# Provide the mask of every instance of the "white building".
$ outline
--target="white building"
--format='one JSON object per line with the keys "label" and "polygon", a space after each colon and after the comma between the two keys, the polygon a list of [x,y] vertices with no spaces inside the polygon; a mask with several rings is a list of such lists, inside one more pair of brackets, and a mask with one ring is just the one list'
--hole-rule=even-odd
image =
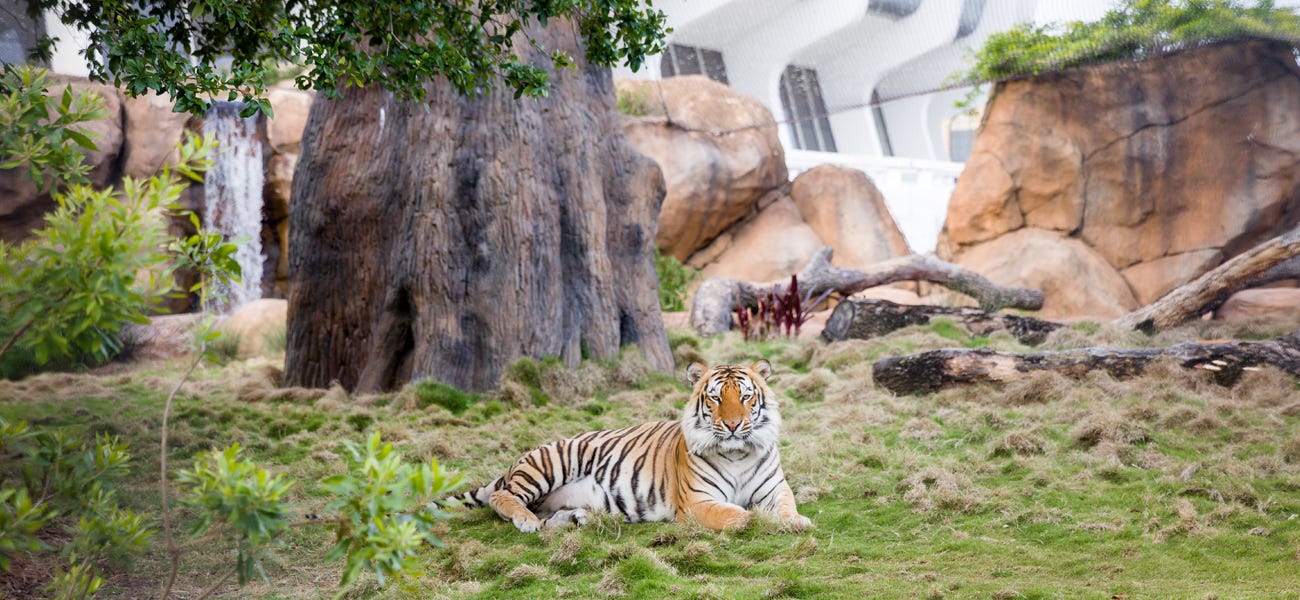
{"label": "white building", "polygon": [[818,164],[835,163],[862,169],[873,177],[912,246],[920,252],[933,249],[946,212],[947,201],[970,147],[977,120],[955,106],[970,88],[941,90],[989,35],[1025,22],[1045,23],[1099,19],[1115,2],[1109,0],[659,0],[653,5],[666,13],[671,29],[668,53],[650,59],[638,73],[619,68],[615,76],[648,79],[684,74],[703,74],[763,101],[781,123],[780,134],[792,175]]}

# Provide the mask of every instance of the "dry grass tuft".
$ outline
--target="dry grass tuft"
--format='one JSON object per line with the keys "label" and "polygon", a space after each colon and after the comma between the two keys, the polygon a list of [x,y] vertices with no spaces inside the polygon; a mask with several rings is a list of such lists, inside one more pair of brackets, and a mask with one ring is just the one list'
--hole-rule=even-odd
{"label": "dry grass tuft", "polygon": [[[1176,518],[1174,523],[1160,528],[1151,534],[1152,539],[1159,544],[1176,535],[1194,535],[1202,531],[1203,526],[1194,505],[1188,500],[1183,497],[1176,500],[1174,510]],[[1158,526],[1158,521],[1152,524]]]}
{"label": "dry grass tuft", "polygon": [[1161,426],[1165,428],[1177,427],[1188,423],[1198,418],[1202,415],[1202,411],[1194,407],[1185,405],[1179,405],[1171,408],[1163,417],[1160,421]]}
{"label": "dry grass tuft", "polygon": [[1045,403],[1065,397],[1077,384],[1056,372],[1050,371],[1036,371],[1028,373],[1023,377],[1007,385],[1001,390],[992,395],[993,400],[1000,404],[1014,406]]}
{"label": "dry grass tuft", "polygon": [[506,574],[502,587],[507,589],[515,587],[531,581],[547,579],[549,575],[548,570],[544,567],[525,563],[517,566]]}
{"label": "dry grass tuft", "polygon": [[1013,431],[1006,434],[994,444],[993,451],[994,455],[1036,455],[1045,453],[1048,443],[1042,436],[1030,431]]}
{"label": "dry grass tuft", "polygon": [[1128,445],[1148,439],[1149,435],[1145,424],[1128,419],[1114,409],[1104,408],[1094,412],[1086,414],[1075,428],[1070,432],[1070,437],[1086,447],[1094,447],[1106,442],[1121,445]]}
{"label": "dry grass tuft", "polygon": [[608,597],[623,597],[627,595],[627,584],[615,569],[607,569],[604,575],[595,588],[596,593],[601,596]]}
{"label": "dry grass tuft", "polygon": [[574,564],[583,547],[581,536],[577,531],[570,531],[565,533],[558,546],[548,560],[548,564]]}
{"label": "dry grass tuft", "polygon": [[1279,369],[1271,367],[1266,367],[1256,371],[1246,371],[1232,389],[1232,396],[1240,402],[1249,406],[1264,407],[1272,407],[1283,406],[1295,398],[1294,378]]}
{"label": "dry grass tuft", "polygon": [[938,437],[943,434],[943,428],[931,419],[923,418],[913,418],[906,422],[899,434],[900,439],[921,440],[930,440]]}
{"label": "dry grass tuft", "polygon": [[815,502],[828,490],[822,488],[813,486],[801,485],[794,491],[795,495],[795,499],[798,504],[803,504]]}
{"label": "dry grass tuft", "polygon": [[979,506],[988,492],[974,484],[967,476],[954,473],[938,467],[930,466],[905,478],[898,486],[898,491],[902,492],[904,501],[920,513],[935,510],[948,510],[960,512],[969,512]]}
{"label": "dry grass tuft", "polygon": [[44,373],[18,381],[0,380],[0,399],[16,403],[25,403],[45,400],[51,397],[74,398],[91,398],[118,399],[121,393],[102,384],[102,378],[88,374]]}

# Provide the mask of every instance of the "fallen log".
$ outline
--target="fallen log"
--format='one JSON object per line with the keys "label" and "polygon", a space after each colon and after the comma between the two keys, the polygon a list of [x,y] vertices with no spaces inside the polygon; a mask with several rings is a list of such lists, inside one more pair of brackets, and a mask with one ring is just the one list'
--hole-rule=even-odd
{"label": "fallen log", "polygon": [[1202,369],[1214,373],[1221,384],[1230,385],[1247,369],[1262,365],[1271,365],[1300,378],[1300,329],[1288,335],[1265,341],[1241,341],[1218,343],[1186,343],[1160,348],[1132,349],[1089,348],[1073,350],[1017,354],[983,349],[944,349],[878,360],[873,365],[873,376],[876,383],[896,394],[923,394],[963,384],[1015,381],[1031,371],[1053,371],[1070,378],[1078,378],[1092,370],[1103,370],[1117,378],[1134,377],[1158,360],[1175,360],[1186,368]]}
{"label": "fallen log", "polygon": [[[884,261],[864,270],[848,269],[831,265],[832,248],[825,246],[815,253],[803,270],[797,275],[801,289],[813,297],[831,291],[847,296],[872,287],[903,281],[929,281],[974,298],[984,310],[992,312],[1002,308],[1041,309],[1044,298],[1042,291],[999,286],[978,274],[929,254],[915,254]],[[723,278],[714,278],[704,282],[696,292],[691,308],[690,325],[702,335],[713,335],[727,332],[731,327],[731,314],[737,306],[755,307],[760,297],[766,297],[776,284],[759,284]]]}
{"label": "fallen log", "polygon": [[1278,279],[1285,278],[1290,260],[1300,255],[1300,226],[1282,235],[1271,239],[1229,260],[1198,278],[1171,291],[1154,302],[1117,319],[1116,324],[1150,333],[1176,326],[1194,318],[1223,302],[1232,292],[1246,288],[1248,283],[1266,280],[1271,277]]}
{"label": "fallen log", "polygon": [[929,324],[934,318],[947,318],[961,326],[973,335],[985,336],[997,331],[1007,331],[1023,343],[1030,345],[1038,345],[1053,331],[1063,326],[1058,323],[1013,315],[988,312],[971,307],[905,306],[884,300],[868,299],[847,299],[837,305],[825,324],[822,335],[828,342],[849,339],[870,339],[908,326]]}

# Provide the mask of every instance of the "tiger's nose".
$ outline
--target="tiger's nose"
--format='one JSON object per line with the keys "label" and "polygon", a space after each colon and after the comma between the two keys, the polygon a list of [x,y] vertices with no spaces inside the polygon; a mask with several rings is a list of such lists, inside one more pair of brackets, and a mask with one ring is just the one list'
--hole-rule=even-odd
{"label": "tiger's nose", "polygon": [[742,423],[743,421],[740,419],[727,419],[722,422],[730,431],[735,432]]}

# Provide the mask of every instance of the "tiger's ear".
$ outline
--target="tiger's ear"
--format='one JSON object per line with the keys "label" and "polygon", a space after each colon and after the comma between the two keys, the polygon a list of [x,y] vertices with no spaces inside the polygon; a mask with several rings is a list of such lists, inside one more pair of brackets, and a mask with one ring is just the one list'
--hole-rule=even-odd
{"label": "tiger's ear", "polygon": [[772,369],[771,363],[765,359],[760,359],[751,365],[750,369],[757,374],[764,380],[767,380],[771,373]]}
{"label": "tiger's ear", "polygon": [[686,373],[686,377],[689,384],[693,386],[701,379],[706,370],[706,366],[698,362],[694,362],[688,366]]}

